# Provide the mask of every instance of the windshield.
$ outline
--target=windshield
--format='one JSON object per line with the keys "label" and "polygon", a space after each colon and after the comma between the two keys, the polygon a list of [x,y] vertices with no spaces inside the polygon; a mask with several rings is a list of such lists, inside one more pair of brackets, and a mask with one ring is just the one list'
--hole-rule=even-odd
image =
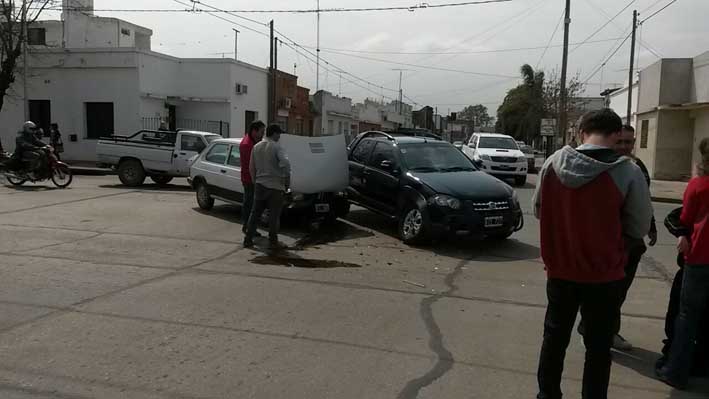
{"label": "windshield", "polygon": [[476,169],[467,157],[456,148],[445,144],[432,144],[412,144],[399,146],[403,161],[410,171],[428,172],[474,171]]}
{"label": "windshield", "polygon": [[481,137],[478,148],[489,148],[500,149],[517,150],[519,149],[517,144],[512,138],[498,137]]}

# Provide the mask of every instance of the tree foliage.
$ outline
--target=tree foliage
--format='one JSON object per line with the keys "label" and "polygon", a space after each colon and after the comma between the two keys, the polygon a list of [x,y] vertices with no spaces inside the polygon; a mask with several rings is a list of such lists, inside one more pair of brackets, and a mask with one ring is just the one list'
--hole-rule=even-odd
{"label": "tree foliage", "polygon": [[475,122],[475,126],[480,126],[485,127],[489,126],[492,119],[488,113],[487,107],[481,104],[470,106],[466,106],[463,110],[458,113],[458,118],[464,120],[470,120]]}
{"label": "tree foliage", "polygon": [[[26,34],[27,26],[35,22],[46,8],[51,2],[51,0],[23,0],[19,1],[9,0],[0,0],[0,112],[4,105],[5,98],[10,88],[15,81],[18,65],[18,61],[21,57],[23,53],[23,49],[27,39]],[[2,145],[0,142],[0,151],[2,151]]]}
{"label": "tree foliage", "polygon": [[[554,70],[547,75],[542,71],[535,71],[530,65],[526,64],[520,68],[522,83],[516,87],[509,90],[503,102],[497,110],[497,130],[513,136],[530,144],[540,134],[541,118],[547,118],[558,119],[560,108],[561,83],[558,71]],[[574,108],[574,103],[573,99],[578,97],[583,92],[584,87],[577,74],[567,81],[567,113],[573,114]]]}

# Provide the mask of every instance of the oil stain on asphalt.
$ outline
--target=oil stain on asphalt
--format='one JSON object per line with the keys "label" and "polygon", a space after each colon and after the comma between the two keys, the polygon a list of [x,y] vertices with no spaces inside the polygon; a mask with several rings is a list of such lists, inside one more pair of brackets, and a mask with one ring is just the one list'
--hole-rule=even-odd
{"label": "oil stain on asphalt", "polygon": [[360,268],[361,266],[356,264],[344,262],[329,260],[308,259],[283,255],[264,255],[252,259],[251,263],[262,265],[269,265],[290,267],[303,268],[321,268],[325,269],[332,268]]}

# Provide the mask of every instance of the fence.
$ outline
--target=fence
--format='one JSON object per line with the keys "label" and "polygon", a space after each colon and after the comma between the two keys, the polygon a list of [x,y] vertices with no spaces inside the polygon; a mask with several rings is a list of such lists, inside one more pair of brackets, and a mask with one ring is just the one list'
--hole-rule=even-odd
{"label": "fence", "polygon": [[[177,118],[175,128],[178,130],[194,130],[218,134],[224,137],[230,137],[230,126],[229,122],[221,121],[200,120],[192,119]],[[153,130],[159,129],[161,122],[165,122],[164,119],[157,117],[142,117],[142,129]]]}

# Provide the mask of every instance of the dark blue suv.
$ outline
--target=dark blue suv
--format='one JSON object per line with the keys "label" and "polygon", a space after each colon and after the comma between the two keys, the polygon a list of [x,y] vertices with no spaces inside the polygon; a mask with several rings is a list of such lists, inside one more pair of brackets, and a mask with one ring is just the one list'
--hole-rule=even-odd
{"label": "dark blue suv", "polygon": [[516,194],[512,188],[503,182],[481,171],[463,154],[449,143],[433,138],[401,136],[379,132],[369,132],[358,135],[349,148],[350,183],[347,196],[351,202],[398,221],[400,238],[407,244],[420,244],[446,233],[467,232],[474,235],[505,239],[523,227],[523,216]]}

